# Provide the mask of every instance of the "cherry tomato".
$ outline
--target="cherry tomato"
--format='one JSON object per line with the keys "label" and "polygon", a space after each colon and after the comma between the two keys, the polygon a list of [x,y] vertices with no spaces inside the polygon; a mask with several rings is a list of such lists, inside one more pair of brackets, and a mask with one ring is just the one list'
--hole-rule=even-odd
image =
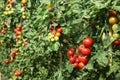
{"label": "cherry tomato", "polygon": [[80,62],[79,64],[79,68],[82,69],[85,67],[84,63]]}
{"label": "cherry tomato", "polygon": [[78,58],[79,56],[79,54],[74,54],[74,58]]}
{"label": "cherry tomato", "polygon": [[74,62],[75,64],[75,58],[71,57],[70,56],[69,62],[73,64]]}
{"label": "cherry tomato", "polygon": [[80,53],[85,46],[81,44],[78,48],[78,50]]}
{"label": "cherry tomato", "polygon": [[22,44],[25,46],[27,46],[28,42],[26,41]]}
{"label": "cherry tomato", "polygon": [[20,35],[22,33],[20,31],[16,31],[16,35]]}
{"label": "cherry tomato", "polygon": [[54,29],[52,32],[53,35],[56,35],[56,31]]}
{"label": "cherry tomato", "polygon": [[80,62],[84,63],[85,65],[89,62],[89,58],[88,58],[84,56],[79,56],[78,58]]}
{"label": "cherry tomato", "polygon": [[83,48],[81,51],[82,55],[83,55],[87,56],[91,54],[91,49],[89,48]]}
{"label": "cherry tomato", "polygon": [[50,29],[51,31],[55,30],[54,27],[51,27]]}
{"label": "cherry tomato", "polygon": [[24,6],[25,4],[26,6],[27,2],[26,0],[22,0],[21,2]]}
{"label": "cherry tomato", "polygon": [[93,39],[91,38],[87,38],[83,40],[83,43],[85,47],[91,47],[93,44]]}
{"label": "cherry tomato", "polygon": [[76,48],[71,48],[68,50],[70,50],[74,52],[76,51]]}
{"label": "cherry tomato", "polygon": [[117,11],[113,10],[109,10],[109,16],[117,16]]}
{"label": "cherry tomato", "polygon": [[61,35],[61,33],[57,32],[56,32],[55,36],[60,37]]}
{"label": "cherry tomato", "polygon": [[14,29],[14,33],[15,33],[19,30],[16,29]]}
{"label": "cherry tomato", "polygon": [[118,22],[118,21],[117,17],[110,17],[109,20],[109,24],[111,25],[119,23]]}
{"label": "cherry tomato", "polygon": [[9,64],[9,60],[5,60],[5,64]]}
{"label": "cherry tomato", "polygon": [[62,27],[61,27],[57,29],[57,32],[62,33]]}
{"label": "cherry tomato", "polygon": [[22,31],[22,26],[20,25],[18,25],[16,29],[19,31]]}
{"label": "cherry tomato", "polygon": [[8,2],[12,5],[14,4],[14,1],[12,1]]}
{"label": "cherry tomato", "polygon": [[16,39],[20,39],[21,37],[21,35],[17,35],[16,38]]}
{"label": "cherry tomato", "polygon": [[69,57],[74,56],[74,52],[72,50],[68,50],[67,54]]}
{"label": "cherry tomato", "polygon": [[79,66],[79,64],[77,63],[72,64],[74,65],[74,68],[78,68]]}
{"label": "cherry tomato", "polygon": [[114,45],[119,46],[120,44],[120,40],[116,40],[112,43],[114,43]]}
{"label": "cherry tomato", "polygon": [[3,30],[1,30],[2,35],[4,35],[6,31],[4,28]]}
{"label": "cherry tomato", "polygon": [[22,76],[22,72],[20,71],[15,71],[14,76]]}
{"label": "cherry tomato", "polygon": [[112,30],[115,31],[118,29],[118,24],[114,24],[113,26],[112,24]]}
{"label": "cherry tomato", "polygon": [[112,35],[114,39],[115,37],[116,39],[119,38],[119,34],[118,33],[115,33]]}
{"label": "cherry tomato", "polygon": [[80,63],[80,62],[79,58],[76,58],[75,61],[76,63]]}

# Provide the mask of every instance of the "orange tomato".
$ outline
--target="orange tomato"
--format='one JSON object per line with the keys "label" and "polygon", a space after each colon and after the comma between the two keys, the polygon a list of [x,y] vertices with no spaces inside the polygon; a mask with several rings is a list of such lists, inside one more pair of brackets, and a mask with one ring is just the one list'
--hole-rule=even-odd
{"label": "orange tomato", "polygon": [[27,2],[26,0],[22,0],[21,2],[24,6],[25,4],[26,6]]}
{"label": "orange tomato", "polygon": [[16,39],[20,39],[21,37],[21,35],[17,35],[16,38]]}
{"label": "orange tomato", "polygon": [[9,64],[9,60],[5,60],[5,64]]}
{"label": "orange tomato", "polygon": [[14,76],[21,76],[22,74],[22,72],[20,71],[15,71]]}
{"label": "orange tomato", "polygon": [[55,36],[60,37],[61,35],[60,31],[59,33],[58,31],[55,35]]}
{"label": "orange tomato", "polygon": [[109,24],[114,25],[112,24],[117,24],[118,22],[118,21],[117,17],[110,17],[109,20]]}

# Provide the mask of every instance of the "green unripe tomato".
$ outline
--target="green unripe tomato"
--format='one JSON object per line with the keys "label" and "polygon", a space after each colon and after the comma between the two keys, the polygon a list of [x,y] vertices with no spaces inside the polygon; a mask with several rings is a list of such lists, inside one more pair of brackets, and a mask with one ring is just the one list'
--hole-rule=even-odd
{"label": "green unripe tomato", "polygon": [[113,35],[113,39],[114,37],[115,39],[119,38],[119,34],[118,33],[114,33]]}
{"label": "green unripe tomato", "polygon": [[58,41],[59,39],[60,38],[56,36],[54,37],[55,41]]}
{"label": "green unripe tomato", "polygon": [[112,30],[115,31],[118,29],[118,24],[115,24],[112,26]]}
{"label": "green unripe tomato", "polygon": [[56,40],[53,38],[50,39],[52,43],[53,42]]}

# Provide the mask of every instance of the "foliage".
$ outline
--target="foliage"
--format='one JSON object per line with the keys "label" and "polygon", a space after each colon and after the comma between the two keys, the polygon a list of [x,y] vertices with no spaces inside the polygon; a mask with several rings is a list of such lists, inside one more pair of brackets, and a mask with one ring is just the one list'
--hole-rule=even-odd
{"label": "foliage", "polygon": [[[2,78],[6,78],[8,80],[50,80],[94,80],[119,80],[120,74],[119,60],[120,54],[120,47],[113,44],[115,37],[111,36],[111,29],[112,25],[109,24],[109,10],[113,10],[117,11],[117,15],[118,21],[120,18],[120,0],[27,0],[27,4],[23,5],[21,3],[22,0],[13,0],[14,4],[8,8],[8,4],[9,4],[8,0],[1,0],[0,3],[0,45],[0,67],[1,65],[0,71]],[[74,68],[74,66],[70,64],[67,54],[68,49],[72,47],[76,48],[82,43],[83,39],[88,37],[93,38],[94,42],[93,46],[91,47],[92,51],[89,62],[84,69],[78,69]],[[62,27],[63,30],[60,37],[58,41],[50,41],[48,33],[52,32],[50,29],[51,27],[51,22],[58,24]],[[18,25],[22,25],[22,30],[18,36],[22,36],[18,39],[16,38],[17,36],[14,31]],[[17,70],[22,72],[22,76],[15,76],[14,73]],[[11,55],[13,50],[17,50],[17,55],[15,58]],[[118,22],[118,28],[116,33],[120,34],[120,25]],[[6,60],[10,60],[11,59],[15,60],[11,63],[6,64]],[[27,41],[27,45],[24,44],[25,41]],[[120,36],[116,38],[120,40]],[[2,30],[6,30],[3,33]],[[56,26],[53,27],[56,28]]]}

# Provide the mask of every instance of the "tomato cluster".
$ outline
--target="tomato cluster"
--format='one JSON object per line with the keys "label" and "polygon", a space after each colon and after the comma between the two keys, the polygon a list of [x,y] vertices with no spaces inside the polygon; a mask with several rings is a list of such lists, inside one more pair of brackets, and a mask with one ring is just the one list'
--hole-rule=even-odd
{"label": "tomato cluster", "polygon": [[[67,54],[70,58],[69,57],[69,62],[73,64],[74,66],[74,68],[78,68],[83,69],[88,62],[89,60],[88,55],[89,57],[91,53],[91,49],[90,48],[93,44],[93,39],[91,38],[87,38],[83,40],[83,42],[79,47],[78,45],[78,49],[74,48],[70,48],[67,53]],[[77,53],[77,54],[76,55],[76,53]]]}
{"label": "tomato cluster", "polygon": [[57,41],[58,41],[60,36],[61,36],[62,32],[62,28],[59,24],[53,23],[50,25],[50,30],[51,30],[48,34],[48,40],[52,42]]}
{"label": "tomato cluster", "polygon": [[119,21],[117,16],[118,14],[118,12],[114,10],[110,10],[109,13],[110,18],[109,19],[109,24],[113,26],[111,27],[113,32],[112,37],[116,39],[113,43],[113,44],[117,46],[120,45],[120,40],[117,39],[120,37],[118,31],[118,25]]}
{"label": "tomato cluster", "polygon": [[14,76],[22,76],[22,72],[20,71],[15,71],[14,74]]}
{"label": "tomato cluster", "polygon": [[16,38],[17,40],[21,38],[22,30],[22,26],[19,24],[14,30],[15,35],[16,33]]}

